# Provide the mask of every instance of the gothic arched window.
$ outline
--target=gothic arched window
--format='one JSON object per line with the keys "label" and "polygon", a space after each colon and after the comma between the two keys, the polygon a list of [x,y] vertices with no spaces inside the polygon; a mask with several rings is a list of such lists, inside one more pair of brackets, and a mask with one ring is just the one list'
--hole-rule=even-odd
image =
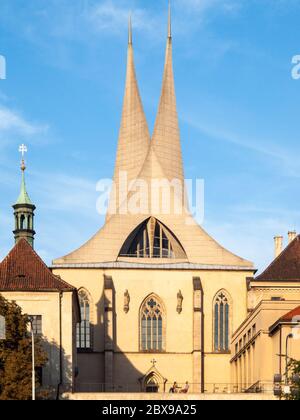
{"label": "gothic arched window", "polygon": [[220,291],[217,295],[214,301],[214,352],[230,352],[230,313],[231,309],[230,304],[230,299],[228,295],[225,291]]}
{"label": "gothic arched window", "polygon": [[161,352],[164,351],[165,343],[165,315],[162,303],[160,301],[155,295],[150,295],[144,302],[141,307],[140,314],[140,350],[143,351]]}
{"label": "gothic arched window", "polygon": [[124,243],[120,252],[119,257],[140,258],[159,258],[172,259],[176,258],[181,259],[186,259],[186,254],[178,240],[172,232],[164,225],[159,221],[153,217],[151,217],[138,226],[129,236]]}
{"label": "gothic arched window", "polygon": [[81,323],[77,324],[77,332],[76,337],[77,349],[88,350],[92,349],[91,328],[91,307],[89,295],[86,291],[82,289],[78,292],[80,306],[81,316]]}

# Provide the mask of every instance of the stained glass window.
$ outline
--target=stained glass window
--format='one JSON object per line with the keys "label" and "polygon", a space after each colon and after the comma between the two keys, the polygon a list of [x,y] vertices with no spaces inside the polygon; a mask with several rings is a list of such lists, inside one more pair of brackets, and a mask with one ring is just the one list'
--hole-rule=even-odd
{"label": "stained glass window", "polygon": [[182,247],[179,242],[167,227],[165,226],[156,219],[151,217],[138,226],[129,236],[123,245],[119,257],[142,258],[164,258],[168,259],[177,258],[186,258],[186,255]]}

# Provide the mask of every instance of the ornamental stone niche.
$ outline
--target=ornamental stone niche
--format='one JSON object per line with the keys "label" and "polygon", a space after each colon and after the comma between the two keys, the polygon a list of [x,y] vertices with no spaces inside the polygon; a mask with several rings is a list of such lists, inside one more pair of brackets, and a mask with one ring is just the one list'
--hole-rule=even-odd
{"label": "ornamental stone niche", "polygon": [[129,312],[130,306],[129,307],[130,303],[130,296],[128,290],[126,290],[124,294],[124,312],[127,314]]}
{"label": "ornamental stone niche", "polygon": [[181,290],[180,289],[177,295],[177,310],[178,314],[181,314],[182,313],[183,297]]}

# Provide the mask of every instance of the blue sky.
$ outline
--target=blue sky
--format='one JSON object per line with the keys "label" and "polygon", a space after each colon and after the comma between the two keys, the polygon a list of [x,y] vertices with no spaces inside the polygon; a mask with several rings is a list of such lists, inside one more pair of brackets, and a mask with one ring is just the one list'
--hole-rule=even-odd
{"label": "blue sky", "polygon": [[[7,79],[0,82],[0,258],[13,246],[13,220],[11,206],[18,196],[20,184],[18,145],[24,142],[29,147],[27,181],[29,194],[36,205],[36,249],[47,262],[78,247],[100,228],[104,219],[96,213],[97,180],[112,177],[121,112],[125,74],[128,12],[133,11],[135,60],[141,93],[149,124],[152,131],[159,98],[165,51],[167,12],[167,0],[0,0],[0,55],[6,56]],[[173,0],[173,31],[175,76],[186,177],[205,179],[205,227],[220,243],[236,253],[251,260],[261,269],[272,260],[273,252],[273,235],[286,235],[291,228],[300,231],[299,193],[300,189],[300,138],[299,125],[300,80],[291,79],[292,57],[300,52],[299,30],[300,4],[299,0]]]}

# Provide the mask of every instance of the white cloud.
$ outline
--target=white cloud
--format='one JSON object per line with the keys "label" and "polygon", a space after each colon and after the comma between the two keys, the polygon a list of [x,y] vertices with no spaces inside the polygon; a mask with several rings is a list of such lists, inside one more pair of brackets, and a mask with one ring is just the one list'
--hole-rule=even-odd
{"label": "white cloud", "polygon": [[[264,159],[268,158],[271,161],[277,164],[281,173],[291,177],[300,178],[300,159],[297,158],[298,154],[295,150],[288,150],[280,145],[277,145],[273,139],[260,138],[259,136],[253,137],[248,136],[245,127],[245,132],[241,132],[237,133],[233,127],[232,129],[223,127],[221,122],[215,120],[213,125],[200,122],[199,119],[195,118],[188,114],[184,114],[182,120],[193,128],[217,141],[226,142],[251,151],[264,156]],[[283,141],[279,143],[283,145]],[[203,121],[207,120],[205,117]]]}
{"label": "white cloud", "polygon": [[2,101],[3,102],[8,100],[7,94],[6,96],[1,90],[0,92],[0,101]]}
{"label": "white cloud", "polygon": [[47,126],[37,125],[29,122],[25,119],[18,113],[12,110],[2,106],[0,106],[0,134],[9,131],[13,131],[26,136],[30,136],[38,134],[47,131],[48,127]]}
{"label": "white cloud", "polygon": [[[30,171],[26,172],[27,189],[31,200],[37,207],[35,225],[37,234],[36,243],[38,252],[47,263],[51,263],[52,259],[64,254],[81,245],[93,235],[103,222],[103,217],[98,214],[96,210],[97,191],[95,182],[83,176],[69,175],[63,173]],[[18,195],[19,190],[20,176],[13,167],[5,168],[0,166],[0,181],[3,197],[1,204],[0,230],[3,234],[0,243],[0,261],[13,245],[13,228],[14,220],[11,205],[13,201]],[[6,200],[6,190],[10,198]],[[14,192],[10,195],[12,187]]]}
{"label": "white cloud", "polygon": [[0,104],[0,148],[1,152],[0,157],[1,164],[5,164],[10,160],[9,156],[5,156],[4,151],[10,147],[14,147],[16,151],[21,142],[25,142],[27,144],[44,144],[53,141],[49,136],[49,126],[45,124],[41,124],[33,122],[26,118],[19,112],[11,108]]}
{"label": "white cloud", "polygon": [[124,26],[128,20],[128,9],[118,6],[111,1],[107,1],[94,7],[90,10],[88,14],[88,18],[93,22],[96,28],[100,31],[109,29],[118,32],[120,28]]}
{"label": "white cloud", "polygon": [[[96,213],[96,202],[97,198],[96,183],[84,177],[75,176],[56,172],[54,167],[53,172],[36,172],[29,169],[26,174],[28,191],[32,200],[37,206],[36,224],[37,228],[37,244],[44,259],[50,264],[52,258],[64,253],[69,242],[78,245],[86,240],[96,229],[102,218]],[[15,147],[17,152],[17,146],[23,141],[27,143],[35,144],[49,140],[48,125],[33,122],[14,109],[0,104],[0,146],[1,150],[0,159],[1,163],[0,170],[0,182],[3,198],[1,205],[0,229],[3,233],[0,245],[0,260],[5,256],[14,243],[12,231],[14,222],[11,204],[19,191],[20,175],[16,170],[15,161],[12,165],[10,154],[4,153],[11,147]],[[61,235],[60,245],[57,245],[57,235]],[[12,185],[15,192],[11,194]]]}
{"label": "white cloud", "polygon": [[192,12],[203,13],[209,10],[213,9],[223,11],[221,12],[231,13],[239,10],[244,0],[187,0],[181,1],[183,0],[177,0],[177,4],[178,8],[180,7],[188,12]]}
{"label": "white cloud", "polygon": [[31,183],[31,189],[38,195],[39,207],[42,208],[53,211],[66,212],[76,212],[77,215],[83,215],[87,217],[93,218],[93,214],[95,219],[99,217],[96,212],[96,202],[97,198],[96,183],[86,178],[59,173],[48,173],[32,172]]}
{"label": "white cloud", "polygon": [[285,243],[287,246],[287,232],[298,227],[290,224],[288,216],[284,217],[283,215],[276,214],[272,208],[269,214],[258,215],[250,212],[247,214],[242,215],[238,212],[233,213],[232,219],[222,223],[220,220],[210,220],[205,226],[207,231],[222,245],[227,249],[239,256],[254,262],[255,267],[260,271],[266,268],[274,258],[274,236],[279,234],[285,236]]}
{"label": "white cloud", "polygon": [[[62,66],[65,60],[67,65],[71,68],[70,58],[67,54],[69,50],[68,42],[78,42],[90,45],[93,40],[106,35],[119,37],[123,39],[127,29],[129,15],[131,11],[134,31],[139,32],[139,37],[146,37],[148,43],[156,44],[167,34],[167,14],[168,4],[167,0],[161,1],[153,8],[151,2],[130,0],[39,0],[38,4],[29,4],[27,9],[14,9],[9,0],[2,0],[5,6],[0,3],[0,22],[4,25],[13,24],[26,40],[34,44],[45,56],[49,60],[55,50],[56,58],[52,63]],[[233,13],[245,0],[172,0],[172,14],[174,29],[177,35],[184,34],[189,36],[193,31],[198,30],[206,15],[210,12]],[[28,15],[32,16],[28,22]],[[48,42],[50,37],[52,42]],[[57,59],[59,53],[61,57]]]}
{"label": "white cloud", "polygon": [[142,30],[143,33],[155,35],[157,32],[157,25],[160,21],[159,16],[155,16],[145,9],[135,8],[131,11],[129,4],[118,5],[111,0],[107,0],[92,7],[86,14],[87,20],[93,24],[94,29],[98,32],[106,32],[118,34],[120,33],[124,33],[124,30],[128,24],[130,13],[132,14],[132,26],[138,30]]}

